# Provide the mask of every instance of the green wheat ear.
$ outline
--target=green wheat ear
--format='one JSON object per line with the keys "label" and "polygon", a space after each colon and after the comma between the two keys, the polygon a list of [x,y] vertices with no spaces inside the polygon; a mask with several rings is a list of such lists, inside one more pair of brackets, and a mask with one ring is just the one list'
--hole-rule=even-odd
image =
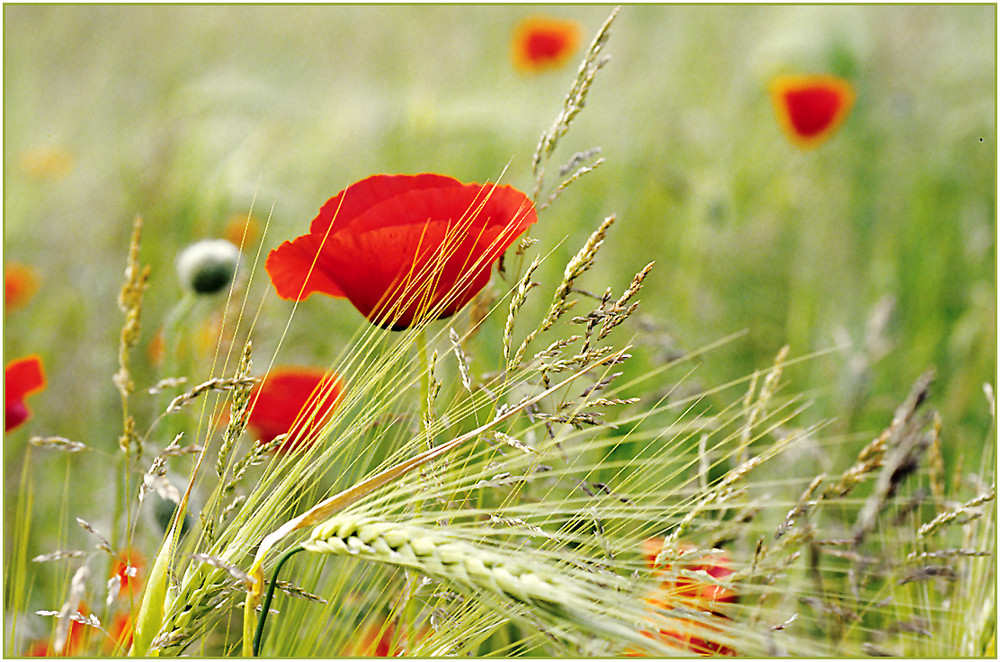
{"label": "green wheat ear", "polygon": [[[639,634],[634,619],[626,622],[613,616],[609,605],[599,601],[613,587],[605,585],[613,579],[605,575],[601,576],[602,585],[596,584],[585,575],[540,559],[525,549],[499,551],[498,547],[473,543],[450,534],[445,527],[424,527],[347,513],[340,513],[314,528],[301,548],[316,553],[348,556],[410,569],[464,591],[508,598],[558,620],[574,623],[587,631],[600,632],[615,640],[624,640],[649,646],[650,641]],[[618,580],[618,590],[627,591],[627,581]]]}

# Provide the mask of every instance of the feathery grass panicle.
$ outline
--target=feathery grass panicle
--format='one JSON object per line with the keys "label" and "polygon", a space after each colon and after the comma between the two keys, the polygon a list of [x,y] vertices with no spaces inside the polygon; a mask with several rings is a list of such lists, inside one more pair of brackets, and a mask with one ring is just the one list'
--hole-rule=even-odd
{"label": "feathery grass panicle", "polygon": [[921,526],[918,532],[918,537],[923,538],[930,535],[945,526],[955,522],[965,524],[983,515],[984,511],[976,508],[982,505],[994,500],[996,495],[996,488],[993,484],[989,489],[963,504],[959,507],[941,514],[936,517],[931,521]]}
{"label": "feathery grass panicle", "polygon": [[887,452],[892,445],[892,440],[905,436],[911,429],[910,423],[916,411],[925,401],[933,376],[933,372],[927,372],[915,382],[907,398],[896,411],[892,423],[881,433],[860,451],[854,465],[844,472],[837,483],[828,486],[822,495],[824,499],[836,496],[841,497],[845,496],[867,476],[884,465]]}
{"label": "feathery grass panicle", "polygon": [[79,517],[75,517],[76,521],[83,529],[87,531],[97,539],[96,548],[108,552],[109,554],[113,553],[113,549],[107,538],[96,529],[88,522]]}
{"label": "feathery grass panicle", "polygon": [[[544,202],[540,203],[537,207],[539,211],[547,208],[558,198],[563,191],[582,177],[587,174],[594,171],[605,162],[605,158],[599,158],[591,164],[579,167],[571,176],[561,182],[552,192]],[[560,169],[560,174],[563,174],[563,169]]]}
{"label": "feathery grass panicle", "polygon": [[61,560],[69,558],[75,558],[87,555],[90,553],[82,550],[57,550],[57,551],[37,556],[31,559],[33,563],[42,563]]}
{"label": "feathery grass panicle", "polygon": [[[549,309],[539,326],[528,334],[519,346],[512,360],[508,361],[509,369],[521,365],[528,347],[537,335],[550,329],[560,317],[576,303],[567,301],[576,280],[584,274],[592,266],[608,230],[615,220],[613,213],[604,219],[598,228],[589,236],[587,241],[574,257],[567,263],[562,280],[555,290]],[[511,328],[513,323],[512,316],[508,314],[508,322]],[[527,275],[522,283],[530,282]],[[507,334],[505,330],[505,346],[507,342]],[[514,301],[512,296],[512,311]],[[526,283],[525,288],[530,288]]]}
{"label": "feathery grass panicle", "polygon": [[560,140],[567,132],[574,119],[584,107],[588,93],[598,71],[608,63],[609,56],[599,57],[610,37],[610,29],[620,9],[616,7],[597,33],[589,47],[578,70],[576,78],[565,98],[563,107],[551,126],[542,134],[532,160],[532,172],[536,179],[532,199],[537,203],[543,184],[546,165]]}
{"label": "feathery grass panicle", "polygon": [[59,450],[68,453],[74,453],[89,450],[88,446],[81,442],[68,439],[64,437],[56,436],[52,436],[44,437],[37,436],[29,438],[29,444],[34,447]]}
{"label": "feathery grass panicle", "polygon": [[246,473],[247,469],[260,463],[267,454],[277,448],[287,440],[287,435],[279,435],[267,443],[256,444],[240,459],[234,463],[231,476],[228,482],[226,482],[222,490],[223,493],[227,493],[233,490],[242,479]]}
{"label": "feathery grass panicle", "polygon": [[174,377],[172,378],[165,378],[158,381],[154,386],[147,389],[147,393],[153,395],[160,393],[166,390],[175,388],[184,385],[188,381],[186,377]]}
{"label": "feathery grass panicle", "polygon": [[585,244],[575,256],[567,263],[562,280],[555,292],[551,306],[542,323],[540,328],[543,332],[548,329],[566,312],[571,308],[574,302],[567,302],[567,298],[572,291],[576,280],[593,266],[597,253],[602,245],[608,230],[615,221],[615,215],[611,214],[600,225],[590,236]]}
{"label": "feathery grass panicle", "polygon": [[[513,342],[513,329],[516,318],[527,297],[528,292],[539,284],[532,281],[533,272],[541,265],[540,259],[536,256],[529,265],[514,291],[511,297],[508,314],[505,323],[503,335],[503,355],[509,369],[516,366],[511,364],[511,350]],[[519,354],[523,356],[523,352]]]}
{"label": "feathery grass panicle", "polygon": [[773,367],[767,374],[752,406],[750,405],[757,381],[758,372],[754,372],[754,378],[748,391],[745,404],[748,408],[747,420],[742,429],[737,459],[741,463],[747,460],[750,442],[757,419],[762,411],[767,405],[772,396],[779,379],[789,352],[789,346],[785,345],[779,351],[775,359]]}
{"label": "feathery grass panicle", "polygon": [[927,430],[932,425],[935,416],[934,412],[918,417],[914,416],[915,410],[924,402],[927,390],[933,377],[933,373],[927,373],[917,381],[911,409],[902,412],[903,416],[897,415],[897,420],[901,420],[887,440],[887,448],[881,468],[872,492],[866,500],[856,519],[853,535],[859,541],[876,526],[876,517],[884,508],[888,500],[896,494],[901,481],[916,470],[923,455],[931,445],[935,435],[933,429]]}
{"label": "feathery grass panicle", "polygon": [[449,339],[452,345],[458,366],[460,379],[463,387],[467,392],[472,393],[472,384],[469,364],[469,360],[462,347],[461,340],[454,328],[449,327]]}
{"label": "feathery grass panicle", "polygon": [[230,378],[212,378],[196,386],[192,389],[174,398],[166,409],[167,413],[173,413],[192,403],[200,396],[206,393],[216,391],[224,392],[234,390],[248,391],[261,380],[247,376]]}
{"label": "feathery grass panicle", "polygon": [[156,488],[158,482],[165,479],[167,459],[173,456],[182,454],[200,452],[201,447],[195,445],[182,448],[179,444],[180,439],[184,436],[184,432],[179,432],[168,446],[155,457],[151,463],[149,468],[143,476],[143,480],[139,489],[138,500],[140,505],[148,493]]}
{"label": "feathery grass panicle", "polygon": [[[71,580],[67,599],[57,613],[57,624],[53,648],[57,654],[62,654],[66,651],[69,640],[72,616],[78,613],[77,610],[85,595],[87,581],[90,573],[89,566],[85,563],[76,570]],[[81,526],[85,524],[80,519]],[[86,528],[92,531],[87,524]]]}
{"label": "feathery grass panicle", "polygon": [[249,417],[250,395],[252,388],[260,380],[250,380],[252,343],[249,339],[245,346],[234,376],[234,381],[240,382],[234,389],[230,407],[230,419],[222,439],[215,466],[216,472],[220,478],[224,478],[230,452],[246,428]]}
{"label": "feathery grass panicle", "polygon": [[945,471],[944,460],[941,449],[941,431],[943,423],[939,414],[934,412],[932,441],[928,450],[928,462],[930,470],[929,479],[931,492],[935,500],[939,513],[945,510],[945,500],[946,492],[944,475]]}
{"label": "feathery grass panicle", "polygon": [[141,441],[135,432],[135,421],[130,412],[129,401],[135,387],[130,372],[130,352],[139,341],[143,293],[147,289],[151,270],[150,265],[140,266],[139,255],[143,222],[141,216],[136,216],[133,221],[133,230],[130,243],[124,283],[118,297],[118,304],[125,316],[125,321],[120,334],[118,357],[119,369],[113,378],[122,400],[124,430],[119,442],[122,452],[127,454],[132,450],[141,455]]}

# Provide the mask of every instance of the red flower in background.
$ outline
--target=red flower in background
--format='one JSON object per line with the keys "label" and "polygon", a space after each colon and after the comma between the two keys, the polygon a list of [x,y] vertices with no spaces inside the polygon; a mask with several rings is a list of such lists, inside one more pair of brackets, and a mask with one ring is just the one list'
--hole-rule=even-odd
{"label": "red flower in background", "polygon": [[140,553],[130,549],[126,549],[121,552],[112,564],[111,575],[119,578],[120,593],[127,593],[131,595],[137,594],[137,588],[142,586],[141,573],[145,566],[145,560]]}
{"label": "red flower in background", "polygon": [[105,647],[106,652],[110,655],[115,653],[124,654],[128,652],[131,647],[133,639],[133,618],[131,612],[119,612],[113,616],[107,631],[111,638],[106,640]]}
{"label": "red flower in background", "polygon": [[15,310],[24,307],[36,292],[39,285],[39,280],[37,272],[34,268],[20,263],[6,263],[4,267],[5,288],[4,301],[5,311]]}
{"label": "red flower in background", "polygon": [[[39,640],[32,642],[23,656],[28,657],[53,657],[57,656],[72,657],[80,656],[83,649],[87,643],[89,626],[71,619],[62,652],[56,652],[53,643],[46,640]],[[89,614],[88,605],[84,602],[79,602],[76,612],[84,616]]]}
{"label": "red flower in background", "polygon": [[579,46],[582,34],[581,26],[576,22],[547,17],[529,17],[520,22],[515,29],[511,44],[512,56],[515,66],[524,71],[533,72],[560,67],[572,56]]}
{"label": "red flower in background", "polygon": [[55,656],[51,643],[45,640],[37,640],[30,643],[28,649],[23,654],[24,657],[51,657]]}
{"label": "red flower in background", "polygon": [[824,75],[795,75],[777,77],[770,85],[772,99],[779,122],[792,143],[804,149],[815,148],[827,140],[836,130],[844,120],[852,107],[855,97],[854,89],[848,81],[834,76]]}
{"label": "red flower in background", "polygon": [[[654,537],[642,542],[642,551],[648,565],[653,572],[653,577],[660,579],[660,583],[645,599],[651,610],[667,610],[677,607],[700,612],[705,615],[705,620],[728,620],[727,616],[719,611],[721,605],[735,603],[738,597],[734,590],[674,573],[669,564],[656,564],[655,560],[663,546],[664,539]],[[655,619],[656,628],[650,631],[641,631],[642,635],[671,647],[677,647],[702,655],[736,655],[735,651],[725,644],[712,640],[711,633],[720,629],[701,620],[673,618],[666,622],[662,616]],[[729,557],[725,552],[714,551],[696,560],[683,562],[681,568],[689,572],[703,571],[713,578],[722,579],[732,574]],[[630,648],[625,651],[626,656],[645,656],[651,653],[638,648]],[[682,543],[677,549],[682,555],[693,551],[696,547]]]}
{"label": "red flower in background", "polygon": [[309,233],[284,243],[270,253],[265,266],[280,298],[300,301],[315,292],[349,300],[369,321],[394,330],[403,330],[423,320],[448,317],[464,307],[488,282],[492,265],[519,235],[537,220],[533,204],[524,194],[509,186],[485,184],[464,184],[450,177],[436,174],[412,175],[375,175],[351,185],[326,202],[311,224]]}
{"label": "red flower in background", "polygon": [[[343,657],[397,657],[406,655],[406,636],[402,633],[397,633],[394,621],[382,618],[375,618],[366,622],[354,635],[342,653]],[[427,637],[432,631],[426,626],[413,634],[413,638],[418,641]]]}
{"label": "red flower in background", "polygon": [[36,354],[15,360],[5,366],[5,432],[12,430],[30,419],[31,413],[24,401],[27,396],[45,388],[47,384],[46,378],[40,357]]}
{"label": "red flower in background", "polygon": [[289,433],[288,439],[277,448],[278,452],[289,452],[312,442],[314,437],[330,419],[344,386],[338,377],[319,368],[297,367],[285,367],[272,369],[251,392],[248,426],[261,443],[267,443],[282,434]]}

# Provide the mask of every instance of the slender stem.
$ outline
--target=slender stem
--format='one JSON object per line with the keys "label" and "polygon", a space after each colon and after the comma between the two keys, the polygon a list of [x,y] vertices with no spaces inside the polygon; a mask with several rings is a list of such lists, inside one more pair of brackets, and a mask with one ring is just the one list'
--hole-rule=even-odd
{"label": "slender stem", "polygon": [[[179,367],[178,355],[180,348],[180,328],[194,307],[197,295],[190,291],[185,291],[183,297],[168,314],[164,322],[162,332],[164,354],[161,372],[162,377],[175,377]],[[156,406],[158,410],[162,410],[161,402],[165,396],[161,391],[157,396]]]}
{"label": "slender stem", "polygon": [[[419,327],[417,343],[420,378],[420,426],[421,432],[429,448],[433,447],[429,434],[430,412],[430,371],[427,334],[425,327]],[[414,617],[413,590],[417,580],[407,570],[406,575],[405,602],[400,612],[400,621],[402,628],[404,650],[411,650],[411,641],[412,637],[411,628]],[[422,505],[422,500],[415,505],[415,509],[419,511]],[[397,630],[393,638],[400,636]]]}
{"label": "slender stem", "polygon": [[430,416],[430,404],[429,400],[430,386],[430,368],[428,360],[428,342],[425,328],[421,327],[418,331],[417,345],[420,376],[420,406],[421,410],[420,429],[428,444],[431,445],[428,435],[428,424]]}
{"label": "slender stem", "polygon": [[[297,545],[289,550],[280,557],[275,567],[270,584],[264,598],[254,637],[252,653],[254,657],[259,656],[262,643],[264,629],[266,620],[273,597],[275,589],[277,585],[279,572],[290,557],[299,552],[304,551],[304,547]],[[248,596],[247,602],[249,605],[250,601]]]}
{"label": "slender stem", "polygon": [[253,623],[253,605],[255,601],[252,595],[248,592],[244,604],[244,608],[242,634],[242,649],[241,653],[242,657],[253,657],[253,644],[254,626],[250,625]]}

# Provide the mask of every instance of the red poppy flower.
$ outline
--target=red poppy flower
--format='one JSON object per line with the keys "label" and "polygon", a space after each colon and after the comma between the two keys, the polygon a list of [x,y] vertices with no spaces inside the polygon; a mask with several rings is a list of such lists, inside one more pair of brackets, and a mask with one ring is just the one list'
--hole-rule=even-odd
{"label": "red poppy flower", "polygon": [[572,56],[579,46],[583,30],[578,23],[549,17],[530,17],[520,22],[515,29],[511,43],[512,56],[515,66],[522,71],[533,72],[560,67]]}
{"label": "red poppy flower", "polygon": [[27,357],[15,360],[5,366],[5,432],[12,430],[30,419],[31,413],[24,401],[27,396],[45,388],[47,383],[40,357],[36,354]]}
{"label": "red poppy flower", "polygon": [[318,368],[297,367],[273,368],[251,392],[248,426],[261,443],[269,442],[279,435],[288,433],[288,438],[278,448],[278,452],[289,452],[313,441],[315,436],[330,419],[343,388],[341,380],[335,375]]}
{"label": "red poppy flower", "polygon": [[126,549],[120,553],[113,563],[111,570],[111,576],[118,576],[120,583],[120,593],[134,594],[136,591],[136,587],[141,587],[142,583],[141,573],[145,566],[144,559],[140,553],[130,549]]}
{"label": "red poppy flower", "polygon": [[310,225],[310,233],[284,243],[270,253],[265,266],[280,298],[300,301],[315,292],[349,300],[369,321],[398,331],[424,320],[448,317],[464,307],[488,282],[492,265],[519,235],[538,219],[532,201],[512,187],[487,184],[464,184],[450,177],[436,174],[412,175],[375,175],[351,185],[326,202]]}
{"label": "red poppy flower", "polygon": [[28,649],[23,654],[24,657],[53,657],[54,655],[51,645],[47,640],[37,640],[30,643]]}
{"label": "red poppy flower", "polygon": [[[736,655],[735,651],[727,645],[714,640],[711,633],[721,631],[712,622],[721,623],[729,618],[718,611],[722,604],[735,603],[738,595],[731,589],[671,572],[670,564],[656,564],[655,559],[661,550],[664,542],[663,538],[650,538],[642,543],[642,551],[648,565],[653,571],[653,576],[662,579],[659,584],[644,600],[652,611],[663,610],[679,607],[699,612],[705,616],[704,620],[673,618],[666,621],[661,617],[656,617],[654,629],[640,632],[645,636],[671,647],[677,647],[702,655]],[[685,561],[682,566],[685,571],[694,572],[703,571],[715,579],[721,579],[733,574],[728,556],[723,552],[713,552],[693,561]],[[631,647],[624,652],[626,656],[645,656],[651,654],[641,648]],[[692,551],[695,547],[682,543],[677,550],[682,554]]]}
{"label": "red poppy flower", "polygon": [[[74,657],[79,655],[86,642],[89,627],[73,619],[69,625],[67,636],[61,655],[67,657]],[[38,640],[31,643],[28,649],[22,656],[26,657],[53,657],[58,656],[52,643],[46,640]],[[87,603],[80,602],[76,611],[85,616],[89,613]]]}
{"label": "red poppy flower", "polygon": [[[394,621],[383,618],[375,618],[368,621],[357,631],[348,644],[342,655],[346,657],[397,657],[406,655],[405,644],[405,635],[401,633],[397,634]],[[426,626],[415,633],[414,638],[418,641],[427,637],[432,631]]]}
{"label": "red poppy flower", "polygon": [[39,279],[36,270],[29,266],[17,263],[9,263],[4,266],[5,289],[4,300],[5,310],[9,311],[24,307],[32,297],[38,289]]}
{"label": "red poppy flower", "polygon": [[777,77],[770,85],[772,100],[780,124],[792,143],[804,149],[815,148],[827,140],[836,130],[844,120],[852,107],[855,97],[854,89],[848,81],[834,76],[822,75],[796,75]]}
{"label": "red poppy flower", "polygon": [[131,612],[119,612],[113,616],[107,631],[111,638],[105,640],[105,650],[108,655],[113,655],[116,651],[120,654],[128,652],[131,647],[133,639],[133,620]]}
{"label": "red poppy flower", "polygon": [[[671,597],[678,598],[686,602],[693,608],[713,612],[712,605],[716,603],[732,603],[736,601],[736,593],[731,589],[707,583],[701,583],[686,577],[678,577],[662,582],[661,588],[669,588]],[[721,579],[733,574],[728,555],[722,551],[715,551],[695,561],[684,561],[683,569],[692,572],[703,571],[715,579]],[[663,538],[654,537],[642,542],[642,550],[648,566],[654,571],[654,576],[661,576],[670,571],[671,566],[667,564],[655,565],[655,559],[663,547]],[[686,554],[696,549],[693,545],[682,543],[677,546],[679,554]]]}

